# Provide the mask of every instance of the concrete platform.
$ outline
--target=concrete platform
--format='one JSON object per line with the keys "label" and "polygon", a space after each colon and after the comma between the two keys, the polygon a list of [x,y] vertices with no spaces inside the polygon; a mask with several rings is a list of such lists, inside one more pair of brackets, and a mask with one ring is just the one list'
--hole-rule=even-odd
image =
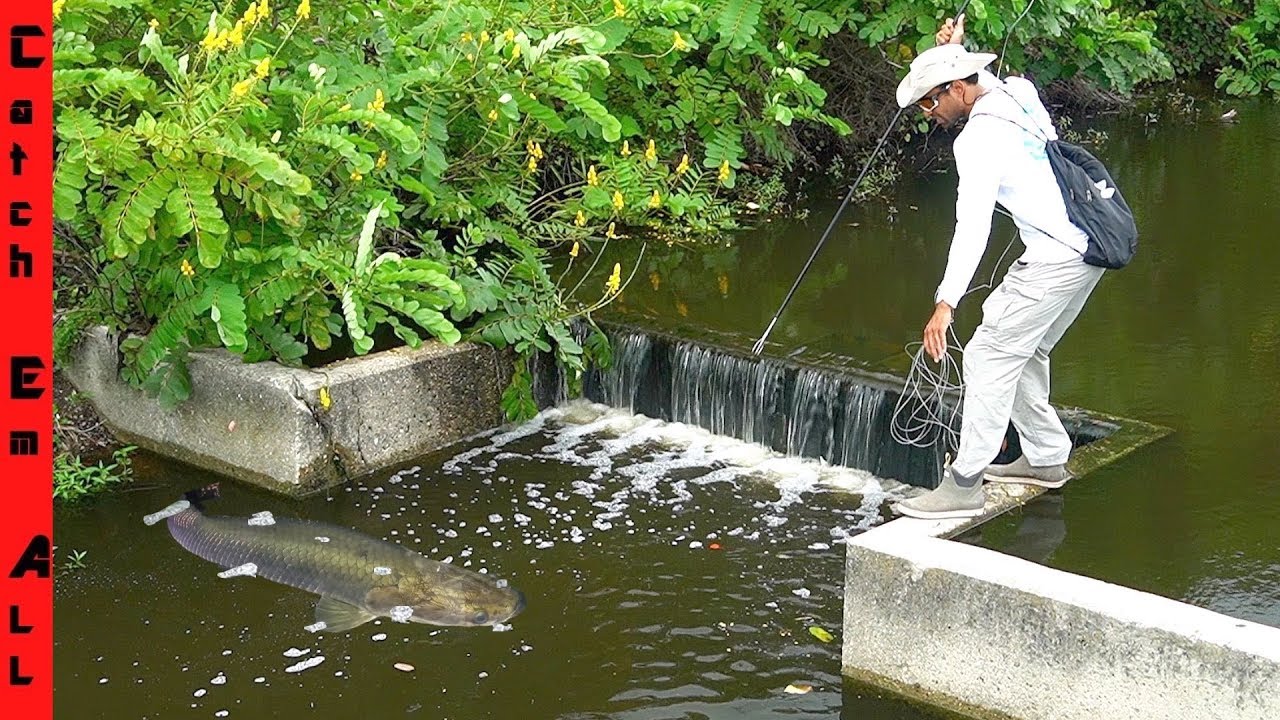
{"label": "concrete platform", "polygon": [[[87,396],[110,429],[122,440],[193,465],[286,494],[299,495],[410,460],[502,423],[499,399],[513,372],[511,359],[486,346],[465,343],[449,346],[429,341],[417,349],[398,348],[313,369],[285,367],[273,362],[246,364],[226,350],[195,351],[189,356],[193,396],[172,410],[120,380],[117,344],[102,327],[88,333],[65,372],[78,391]],[[327,408],[320,398],[326,388],[330,401]]]}
{"label": "concrete platform", "polygon": [[943,524],[899,518],[850,540],[847,549],[842,670],[845,675],[979,718],[1066,720],[1148,719],[1173,720],[1274,720],[1280,717],[1280,629],[1243,621],[1162,597],[1056,570],[990,550],[934,537],[957,531]]}

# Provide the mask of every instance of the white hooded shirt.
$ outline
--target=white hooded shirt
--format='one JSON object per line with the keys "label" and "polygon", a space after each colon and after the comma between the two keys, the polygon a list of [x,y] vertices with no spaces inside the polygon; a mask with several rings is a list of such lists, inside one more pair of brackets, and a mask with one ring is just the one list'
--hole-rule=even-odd
{"label": "white hooded shirt", "polygon": [[1026,249],[1019,260],[1026,262],[1062,262],[1080,259],[1087,246],[1087,236],[1070,221],[1045,150],[1045,138],[1057,140],[1057,134],[1033,84],[1023,78],[1011,77],[1003,82],[987,71],[980,72],[979,85],[988,91],[977,99],[965,127],[954,142],[953,148],[959,178],[956,207],[956,224],[944,276],[934,298],[956,308],[966,292],[985,251],[990,234],[995,203],[999,202],[1013,218]]}

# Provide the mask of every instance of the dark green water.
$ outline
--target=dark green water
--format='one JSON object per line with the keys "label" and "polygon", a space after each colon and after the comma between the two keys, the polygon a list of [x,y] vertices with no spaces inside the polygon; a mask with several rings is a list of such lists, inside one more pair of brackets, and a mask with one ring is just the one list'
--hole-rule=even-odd
{"label": "dark green water", "polygon": [[[57,557],[87,549],[87,568],[62,574],[56,586],[55,702],[66,718],[282,717],[569,718],[815,718],[923,720],[950,716],[841,680],[839,669],[843,535],[875,523],[894,487],[677,428],[640,425],[623,415],[581,426],[588,417],[482,438],[420,461],[418,469],[375,478],[323,497],[292,503],[230,485],[214,513],[247,515],[261,510],[340,523],[506,578],[529,597],[529,607],[505,632],[380,623],[340,636],[309,635],[314,596],[253,578],[218,579],[215,567],[179,549],[162,527],[144,528],[139,519],[211,477],[145,457],[134,489],[56,514]],[[1181,599],[1250,620],[1280,625],[1280,445],[1275,420],[1280,404],[1280,109],[1273,103],[1242,104],[1237,124],[1181,120],[1108,126],[1101,151],[1140,217],[1144,243],[1135,265],[1107,277],[1054,356],[1054,401],[1145,419],[1175,428],[1172,435],[967,538],[1047,564]],[[945,258],[954,200],[953,178],[943,171],[901,188],[893,207],[873,203],[851,209],[773,335],[771,353],[850,357],[869,367],[905,371],[904,343],[918,340]],[[711,249],[651,248],[622,300],[626,311],[750,344],[764,327],[833,211],[837,199],[816,197],[806,220],[774,220]],[[966,338],[977,320],[979,296],[962,304],[957,329]],[[997,229],[986,274],[1011,233],[1006,224]],[[824,644],[807,631],[813,625],[832,631],[836,641]],[[319,655],[325,661],[298,673],[287,669]],[[786,694],[789,683],[813,686],[808,694]]]}
{"label": "dark green water", "polygon": [[[1216,120],[1227,107],[1205,107],[1199,118],[1166,114],[1155,123],[1100,121],[1076,124],[1108,133],[1095,152],[1106,161],[1138,217],[1142,246],[1132,266],[1108,274],[1053,356],[1053,402],[1128,416],[1171,427],[1176,433],[1070,486],[1059,500],[1061,544],[1043,559],[1046,564],[1182,600],[1246,619],[1280,626],[1280,274],[1280,107],[1273,100],[1239,104],[1238,123]],[[954,176],[947,168],[900,189],[894,203],[850,207],[771,336],[773,354],[846,355],[869,367],[907,372],[906,342],[919,341],[945,261],[954,215]],[[762,332],[836,208],[838,197],[815,200],[805,221],[773,220],[728,245],[705,251],[651,249],[623,300],[624,310],[668,324],[715,328],[748,347]],[[978,541],[998,544],[1016,541],[1023,518],[1015,515],[987,526]],[[978,278],[991,278],[997,258],[1012,236],[1011,224],[999,221]],[[960,303],[955,328],[965,340],[980,318],[981,290]],[[1021,252],[1016,240],[1005,263]]]}

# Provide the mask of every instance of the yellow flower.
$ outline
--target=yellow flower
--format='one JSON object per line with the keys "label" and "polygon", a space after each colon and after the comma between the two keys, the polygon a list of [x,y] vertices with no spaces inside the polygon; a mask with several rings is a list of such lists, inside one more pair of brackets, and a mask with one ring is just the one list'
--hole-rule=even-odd
{"label": "yellow flower", "polygon": [[241,47],[244,43],[244,24],[242,20],[238,20],[227,36],[227,42],[234,47]]}
{"label": "yellow flower", "polygon": [[225,30],[221,35],[211,23],[206,35],[199,45],[206,51],[211,54],[220,49],[225,43]]}
{"label": "yellow flower", "polygon": [[55,0],[52,4],[53,19],[58,19],[62,12],[65,4],[65,0]]}
{"label": "yellow flower", "polygon": [[630,155],[631,151],[629,147],[629,141],[624,140],[620,153],[621,156],[625,157]]}
{"label": "yellow flower", "polygon": [[526,144],[527,151],[529,155],[538,160],[543,159],[544,155],[543,151],[539,143],[529,140]]}
{"label": "yellow flower", "polygon": [[251,77],[240,81],[233,86],[232,93],[234,97],[243,97],[248,94],[250,90],[256,81],[256,78]]}
{"label": "yellow flower", "polygon": [[624,200],[623,196],[620,191],[615,190],[612,196],[612,203],[615,209],[619,210],[623,209],[624,205]]}
{"label": "yellow flower", "polygon": [[609,296],[616,295],[620,290],[620,284],[621,280],[620,275],[621,270],[620,263],[615,263],[612,273],[606,283],[606,290]]}
{"label": "yellow flower", "polygon": [[259,0],[257,15],[259,21],[264,21],[269,19],[271,14],[271,10],[269,6],[269,0]]}
{"label": "yellow flower", "polygon": [[367,104],[367,109],[377,112],[382,112],[385,107],[385,99],[382,91],[380,88],[375,90],[375,99]]}
{"label": "yellow flower", "polygon": [[327,410],[331,407],[332,401],[330,392],[328,386],[322,386],[319,390],[319,397],[320,403],[323,409]]}
{"label": "yellow flower", "polygon": [[579,227],[584,227],[587,221],[585,216],[582,210],[578,210],[575,217],[574,224]]}
{"label": "yellow flower", "polygon": [[181,272],[185,277],[190,278],[194,276],[195,270],[188,260],[184,258],[181,264]]}
{"label": "yellow flower", "polygon": [[339,108],[339,112],[344,112],[348,111],[352,109],[352,105],[349,103],[345,104]]}
{"label": "yellow flower", "polygon": [[687,153],[682,156],[681,162],[677,166],[675,171],[679,175],[681,175],[688,171],[690,166],[688,153]]}
{"label": "yellow flower", "polygon": [[255,68],[255,73],[258,78],[264,78],[268,75],[270,67],[270,57],[263,57],[257,64]]}
{"label": "yellow flower", "polygon": [[661,197],[659,191],[655,189],[650,199],[648,204],[649,208],[657,208],[661,206]]}
{"label": "yellow flower", "polygon": [[579,253],[579,242],[575,241],[570,251],[571,258],[576,258]]}
{"label": "yellow flower", "polygon": [[656,150],[654,141],[651,138],[644,153],[645,160],[650,161],[656,160]]}
{"label": "yellow flower", "polygon": [[626,13],[626,9],[620,0],[614,0],[613,4],[615,17],[619,18],[623,17]]}
{"label": "yellow flower", "polygon": [[595,166],[591,165],[589,168],[587,176],[587,182],[589,186],[597,186],[599,183],[598,177]]}
{"label": "yellow flower", "polygon": [[654,290],[658,290],[660,286],[661,280],[660,275],[655,271],[650,274],[649,278],[652,286]]}
{"label": "yellow flower", "polygon": [[498,111],[495,109],[491,109],[487,116],[489,121],[492,122],[496,121],[498,118]]}
{"label": "yellow flower", "polygon": [[387,152],[383,149],[380,154],[375,163],[375,167],[378,169],[382,169],[386,167],[388,159]]}
{"label": "yellow flower", "polygon": [[473,38],[472,34],[469,32],[463,32],[460,37],[461,42],[466,43],[472,42]]}
{"label": "yellow flower", "polygon": [[618,236],[615,231],[615,222],[610,222],[607,228],[606,233],[606,237],[610,239],[616,239]]}
{"label": "yellow flower", "polygon": [[688,46],[678,31],[674,31],[673,36],[673,47],[678,51],[688,50]]}
{"label": "yellow flower", "polygon": [[258,14],[258,7],[256,2],[251,2],[242,17],[243,22],[249,25],[255,25],[259,19]]}
{"label": "yellow flower", "polygon": [[152,30],[157,30],[159,26],[159,21],[155,18],[151,18],[148,22],[148,27]]}
{"label": "yellow flower", "polygon": [[490,37],[487,31],[481,31],[480,39],[480,43],[483,44],[489,41]]}
{"label": "yellow flower", "polygon": [[354,170],[351,174],[350,179],[356,182],[360,182],[363,178],[363,176],[358,170]]}
{"label": "yellow flower", "polygon": [[529,173],[534,173],[537,169],[537,158],[531,155],[528,159],[528,163],[527,165]]}
{"label": "yellow flower", "polygon": [[311,12],[311,7],[310,0],[301,0],[296,11],[296,17],[300,19],[307,19]]}
{"label": "yellow flower", "polygon": [[730,176],[730,166],[728,160],[724,160],[719,169],[718,180],[723,183],[727,181]]}
{"label": "yellow flower", "polygon": [[513,29],[508,28],[503,34],[505,41],[509,42],[513,41],[515,35]]}
{"label": "yellow flower", "polygon": [[511,58],[513,61],[519,58],[521,52],[521,48],[518,44],[512,45],[512,54]]}

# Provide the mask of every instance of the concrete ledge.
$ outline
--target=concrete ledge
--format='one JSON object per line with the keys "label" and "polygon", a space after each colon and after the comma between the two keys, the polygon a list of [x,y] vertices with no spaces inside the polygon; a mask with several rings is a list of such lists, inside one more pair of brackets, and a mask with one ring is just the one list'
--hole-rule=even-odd
{"label": "concrete ledge", "polygon": [[[246,364],[232,354],[219,350],[193,352],[189,363],[194,395],[172,411],[120,380],[118,344],[102,327],[88,333],[65,372],[77,389],[88,397],[109,427],[123,440],[205,469],[291,495],[304,494],[341,481],[413,459],[503,422],[499,399],[510,378],[512,363],[490,347],[464,343],[453,346],[427,342],[418,349],[399,348],[314,369],[288,368],[273,362]],[[321,404],[320,390],[327,387],[331,402],[327,409]]]}
{"label": "concrete ledge", "polygon": [[1102,720],[1110,718],[1160,718],[1164,720],[1273,720],[1280,717],[1280,629],[1247,622],[1150,594],[1048,568],[982,548],[930,537],[898,519],[850,540],[847,550],[842,670],[846,675],[978,717],[1059,720]]}

